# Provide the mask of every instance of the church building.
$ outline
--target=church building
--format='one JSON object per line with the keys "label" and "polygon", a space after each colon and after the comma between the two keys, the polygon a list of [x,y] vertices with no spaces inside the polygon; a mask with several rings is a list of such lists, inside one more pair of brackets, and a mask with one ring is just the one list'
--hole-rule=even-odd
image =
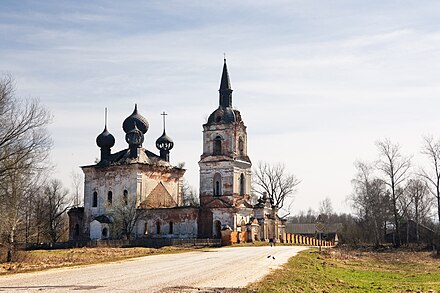
{"label": "church building", "polygon": [[200,206],[185,206],[182,193],[184,169],[170,164],[170,152],[174,146],[174,142],[166,133],[164,120],[163,134],[155,141],[160,155],[141,147],[149,129],[149,124],[146,118],[140,114],[136,105],[132,114],[123,121],[122,126],[128,147],[113,154],[111,149],[115,143],[115,138],[107,129],[106,122],[103,132],[97,136],[96,143],[102,153],[97,164],[82,167],[85,176],[84,195],[84,207],[72,208],[69,213],[70,240],[130,238],[178,238],[182,239],[203,238],[220,238],[225,234],[235,232],[238,238],[244,241],[265,240],[272,238],[282,238],[284,234],[284,226],[267,197],[263,196],[253,203],[251,199],[251,161],[248,155],[247,131],[239,111],[232,106],[232,90],[225,58],[220,84],[218,108],[214,110],[203,127],[203,152],[199,161],[200,175]]}

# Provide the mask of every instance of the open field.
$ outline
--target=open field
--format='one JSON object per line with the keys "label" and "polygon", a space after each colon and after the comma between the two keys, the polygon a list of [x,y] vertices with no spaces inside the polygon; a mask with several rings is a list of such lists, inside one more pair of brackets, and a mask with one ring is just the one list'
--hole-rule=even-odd
{"label": "open field", "polygon": [[440,259],[432,257],[432,253],[426,252],[397,251],[393,250],[386,252],[363,252],[352,250],[332,249],[319,253],[315,248],[300,253],[289,261],[284,267],[273,272],[260,281],[249,286],[243,292],[440,292]]}
{"label": "open field", "polygon": [[37,271],[52,268],[66,267],[70,266],[92,264],[115,261],[136,257],[151,255],[186,252],[195,250],[198,248],[190,247],[164,247],[159,249],[151,248],[139,248],[80,248],[70,249],[48,250],[18,251],[16,255],[17,262],[7,263],[0,263],[0,275],[20,272]]}

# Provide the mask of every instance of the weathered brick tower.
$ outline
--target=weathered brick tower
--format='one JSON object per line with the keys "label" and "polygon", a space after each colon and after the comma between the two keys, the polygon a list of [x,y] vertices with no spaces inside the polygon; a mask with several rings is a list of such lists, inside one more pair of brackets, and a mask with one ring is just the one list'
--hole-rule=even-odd
{"label": "weathered brick tower", "polygon": [[243,122],[239,111],[232,108],[232,91],[225,58],[219,92],[219,106],[209,117],[207,123],[203,125],[203,153],[199,162],[200,172],[200,192],[201,216],[199,220],[199,235],[203,237],[219,237],[221,228],[227,225],[235,231],[239,231],[242,224],[248,223],[252,214],[252,206],[250,202],[251,176],[251,162],[247,154],[247,138],[246,127]]}

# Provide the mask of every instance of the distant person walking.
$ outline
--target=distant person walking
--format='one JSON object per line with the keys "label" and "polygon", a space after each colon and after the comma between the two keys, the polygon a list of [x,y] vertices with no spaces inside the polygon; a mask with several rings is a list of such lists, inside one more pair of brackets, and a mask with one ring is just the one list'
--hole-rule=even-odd
{"label": "distant person walking", "polygon": [[273,240],[273,246],[276,246],[277,240],[275,237]]}
{"label": "distant person walking", "polygon": [[270,247],[274,246],[273,245],[273,238],[270,238],[269,241]]}

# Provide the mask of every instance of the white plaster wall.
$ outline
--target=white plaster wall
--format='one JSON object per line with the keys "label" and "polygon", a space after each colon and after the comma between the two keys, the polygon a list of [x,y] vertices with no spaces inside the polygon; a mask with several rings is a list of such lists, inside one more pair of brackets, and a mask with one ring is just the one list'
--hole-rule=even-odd
{"label": "white plaster wall", "polygon": [[213,154],[213,143],[214,139],[218,136],[222,136],[222,146],[226,146],[221,150],[226,154],[230,154],[239,155],[238,143],[240,136],[243,140],[243,155],[247,155],[247,137],[246,126],[243,124],[214,124],[210,125],[204,126],[203,137],[203,154]]}
{"label": "white plaster wall", "polygon": [[[148,228],[148,233],[147,237],[171,238],[192,239],[197,237],[197,219],[186,219],[180,222],[173,222],[173,234],[169,234],[169,222],[158,221],[161,223],[161,232],[158,236],[156,233],[156,228],[157,230],[156,224],[158,220],[154,219],[155,220],[151,219],[146,221]],[[145,222],[138,224],[138,235],[144,233],[145,226]]]}
{"label": "white plaster wall", "polygon": [[213,178],[215,173],[219,173],[222,177],[222,190],[223,194],[227,194],[231,195],[233,193],[234,177],[233,161],[223,161],[221,162],[213,162],[200,164],[200,194],[205,195],[213,195]]}
{"label": "white plaster wall", "polygon": [[216,220],[220,221],[220,222],[223,228],[224,225],[229,225],[232,229],[234,226],[234,214],[229,211],[231,210],[225,209],[214,209],[212,210],[213,214],[213,231],[215,230],[214,223]]}
{"label": "white plaster wall", "polygon": [[[123,200],[123,191],[127,189],[129,197],[136,196],[136,171],[133,166],[119,166],[116,170],[113,168],[98,169],[90,168],[85,171],[85,177],[84,200],[85,209],[91,217],[94,217],[111,211],[111,207],[107,205],[108,192],[112,191],[113,205]],[[97,207],[92,207],[93,193],[96,191],[98,195],[98,203]]]}
{"label": "white plaster wall", "polygon": [[96,240],[101,239],[101,236],[102,226],[100,222],[96,220],[93,220],[90,224],[90,236],[91,240]]}

